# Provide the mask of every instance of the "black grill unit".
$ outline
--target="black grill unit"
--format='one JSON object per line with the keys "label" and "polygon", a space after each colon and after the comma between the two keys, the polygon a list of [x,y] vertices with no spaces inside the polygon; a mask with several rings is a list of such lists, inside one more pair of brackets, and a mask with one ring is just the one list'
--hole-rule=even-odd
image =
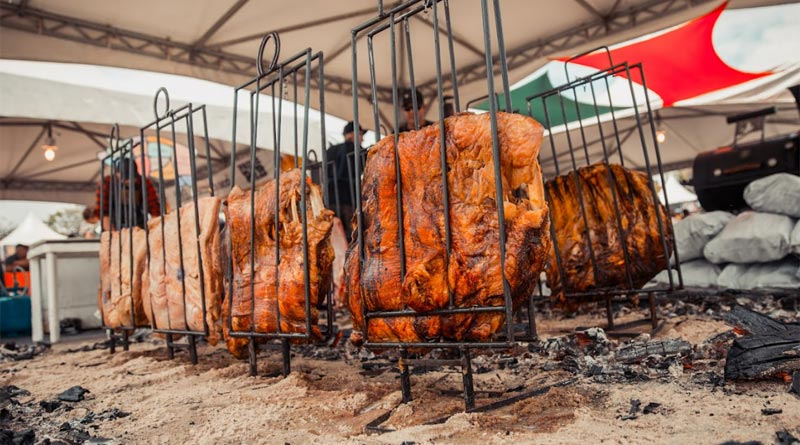
{"label": "black grill unit", "polygon": [[747,207],[743,197],[744,190],[749,183],[757,179],[777,173],[788,173],[800,176],[800,132],[748,143],[724,147],[697,155],[693,164],[693,177],[692,182],[701,205],[707,211],[717,210],[736,211]]}

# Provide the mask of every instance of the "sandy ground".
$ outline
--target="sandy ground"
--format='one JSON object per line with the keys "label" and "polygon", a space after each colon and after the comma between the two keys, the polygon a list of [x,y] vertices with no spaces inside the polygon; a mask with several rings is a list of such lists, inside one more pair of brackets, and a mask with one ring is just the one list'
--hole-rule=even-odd
{"label": "sandy ground", "polygon": [[[132,414],[120,419],[89,422],[83,426],[91,436],[110,439],[107,443],[202,444],[502,444],[508,443],[567,444],[576,443],[607,444],[719,444],[727,441],[776,443],[776,431],[786,430],[800,438],[800,397],[787,392],[788,385],[781,381],[711,384],[694,370],[678,371],[675,376],[642,382],[602,384],[580,375],[574,383],[519,402],[508,407],[484,413],[463,414],[463,401],[453,391],[461,390],[459,369],[445,369],[412,376],[414,400],[402,406],[396,372],[365,373],[357,360],[327,360],[307,358],[296,349],[292,372],[286,379],[276,375],[281,367],[278,352],[262,352],[258,377],[247,376],[247,363],[234,359],[222,347],[201,346],[200,363],[192,367],[185,352],[168,361],[163,343],[155,339],[110,356],[107,350],[66,352],[76,344],[60,345],[30,361],[0,363],[0,385],[15,385],[32,393],[16,399],[21,403],[11,412],[31,411],[26,421],[35,431],[38,444],[48,437],[59,437],[59,426],[68,421],[77,426],[90,410],[96,414],[115,407]],[[564,370],[522,372],[518,369],[496,369],[475,375],[476,389],[535,388],[573,377]],[[691,315],[670,318],[654,338],[683,338],[695,344],[731,328],[713,317]],[[578,326],[604,326],[605,319],[596,314],[567,319],[556,317],[538,321],[541,336],[560,336]],[[38,402],[52,400],[59,393],[76,384],[91,390],[85,401],[64,405],[50,414],[39,410]],[[633,399],[659,405],[654,412],[623,421]],[[365,425],[388,411],[392,413],[383,426],[395,431],[379,434],[366,434]],[[639,312],[621,316],[619,323],[643,316]],[[781,414],[763,415],[763,408],[782,409]],[[428,425],[431,420],[450,415],[444,423]],[[3,422],[12,429],[21,427],[12,420]],[[478,405],[486,403],[486,398],[478,398]]]}

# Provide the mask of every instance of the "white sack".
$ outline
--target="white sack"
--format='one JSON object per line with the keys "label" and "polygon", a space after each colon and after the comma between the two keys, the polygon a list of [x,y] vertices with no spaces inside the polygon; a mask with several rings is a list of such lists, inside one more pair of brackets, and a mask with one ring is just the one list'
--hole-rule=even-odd
{"label": "white sack", "polygon": [[723,211],[713,211],[706,213],[694,214],[674,224],[673,228],[675,241],[680,262],[687,262],[699,258],[703,258],[703,249],[708,242],[715,236],[722,231],[725,226],[734,218],[733,214]]}
{"label": "white sack", "polygon": [[[721,270],[718,266],[703,259],[698,259],[680,264],[681,273],[685,287],[716,287]],[[666,269],[655,276],[646,287],[664,287],[669,285],[669,280]],[[679,284],[677,270],[670,269],[673,279],[673,283],[676,287]]]}
{"label": "white sack", "polygon": [[797,274],[800,264],[800,260],[793,258],[788,258],[782,261],[768,263],[746,264],[730,264],[723,269],[718,278],[718,285],[723,288],[732,289],[777,288],[793,288],[800,289],[800,278]]}
{"label": "white sack", "polygon": [[751,208],[757,211],[782,214],[796,218],[800,218],[800,176],[793,175],[788,173],[778,173],[757,180],[752,182],[745,188],[744,195],[744,199]]}
{"label": "white sack", "polygon": [[705,258],[715,264],[728,263],[754,263],[780,260],[790,253],[790,238],[794,225],[793,220],[787,216],[783,215],[748,211],[739,215],[730,222],[726,226],[717,236],[707,243],[703,251]]}

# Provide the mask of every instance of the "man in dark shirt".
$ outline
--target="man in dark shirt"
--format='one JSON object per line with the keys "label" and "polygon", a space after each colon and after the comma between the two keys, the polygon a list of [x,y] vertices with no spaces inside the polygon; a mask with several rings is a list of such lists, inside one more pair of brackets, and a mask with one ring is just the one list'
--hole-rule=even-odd
{"label": "man in dark shirt", "polygon": [[[402,90],[401,101],[402,112],[404,119],[404,123],[400,126],[399,131],[401,132],[413,130],[432,124],[433,123],[425,119],[429,104],[421,93],[419,89],[414,90],[408,89]],[[416,97],[417,121],[419,125],[415,126],[414,94]]]}
{"label": "man in dark shirt", "polygon": [[354,129],[354,122],[350,120],[345,127],[343,133],[345,142],[328,148],[326,154],[327,162],[328,190],[329,204],[337,215],[342,221],[347,238],[349,239],[352,229],[351,221],[354,213],[355,203],[355,195],[354,162],[356,139],[359,153],[361,149],[361,140],[365,131],[359,124],[360,134],[356,137]]}
{"label": "man in dark shirt", "polygon": [[29,261],[27,258],[28,246],[21,244],[15,245],[15,253],[6,258],[5,261],[6,271],[13,272],[16,267],[19,267],[26,271],[30,270],[29,269]]}
{"label": "man in dark shirt", "polygon": [[[114,199],[120,199],[121,216],[119,214],[120,227],[113,227],[118,230],[123,227],[138,226],[143,228],[146,221],[141,206],[145,206],[150,216],[155,217],[160,216],[160,201],[159,196],[151,180],[140,175],[133,159],[127,157],[116,161],[116,179],[113,184],[117,190],[112,190],[111,176],[106,176],[96,190],[96,215],[100,217],[101,201],[102,201],[103,226],[104,230],[109,230],[109,220],[112,225],[116,226],[117,216],[112,214],[116,211],[117,204]],[[128,203],[130,199],[129,186],[133,186],[134,201],[133,206],[134,219],[132,225],[128,220]],[[145,180],[146,194],[146,204],[142,198],[141,180]],[[112,197],[112,193],[119,193],[119,198]],[[129,178],[133,169],[133,181]]]}

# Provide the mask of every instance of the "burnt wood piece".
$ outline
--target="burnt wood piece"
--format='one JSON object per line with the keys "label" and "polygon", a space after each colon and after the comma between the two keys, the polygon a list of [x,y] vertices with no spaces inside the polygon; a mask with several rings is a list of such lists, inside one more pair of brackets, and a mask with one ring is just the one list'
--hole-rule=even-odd
{"label": "burnt wood piece", "polygon": [[660,341],[653,341],[646,343],[637,343],[624,346],[616,352],[616,359],[624,363],[632,363],[643,359],[648,356],[656,354],[664,356],[674,355],[691,351],[691,345],[686,341],[678,339],[667,339]]}
{"label": "burnt wood piece", "polygon": [[724,320],[731,325],[742,328],[755,335],[762,335],[775,334],[787,331],[797,327],[792,325],[788,325],[765,315],[748,309],[739,305],[735,305],[732,310],[723,316]]}
{"label": "burnt wood piece", "polygon": [[786,324],[760,313],[736,305],[724,317],[727,322],[746,331],[748,335],[735,339],[728,352],[725,369],[725,379],[753,379],[766,378],[784,373],[790,374],[795,371],[800,370],[800,326],[792,324]]}
{"label": "burnt wood piece", "polygon": [[795,371],[800,370],[800,329],[793,328],[782,332],[763,335],[749,335],[736,339],[728,352],[725,368],[725,379],[755,379],[771,377],[785,372],[790,374]]}

